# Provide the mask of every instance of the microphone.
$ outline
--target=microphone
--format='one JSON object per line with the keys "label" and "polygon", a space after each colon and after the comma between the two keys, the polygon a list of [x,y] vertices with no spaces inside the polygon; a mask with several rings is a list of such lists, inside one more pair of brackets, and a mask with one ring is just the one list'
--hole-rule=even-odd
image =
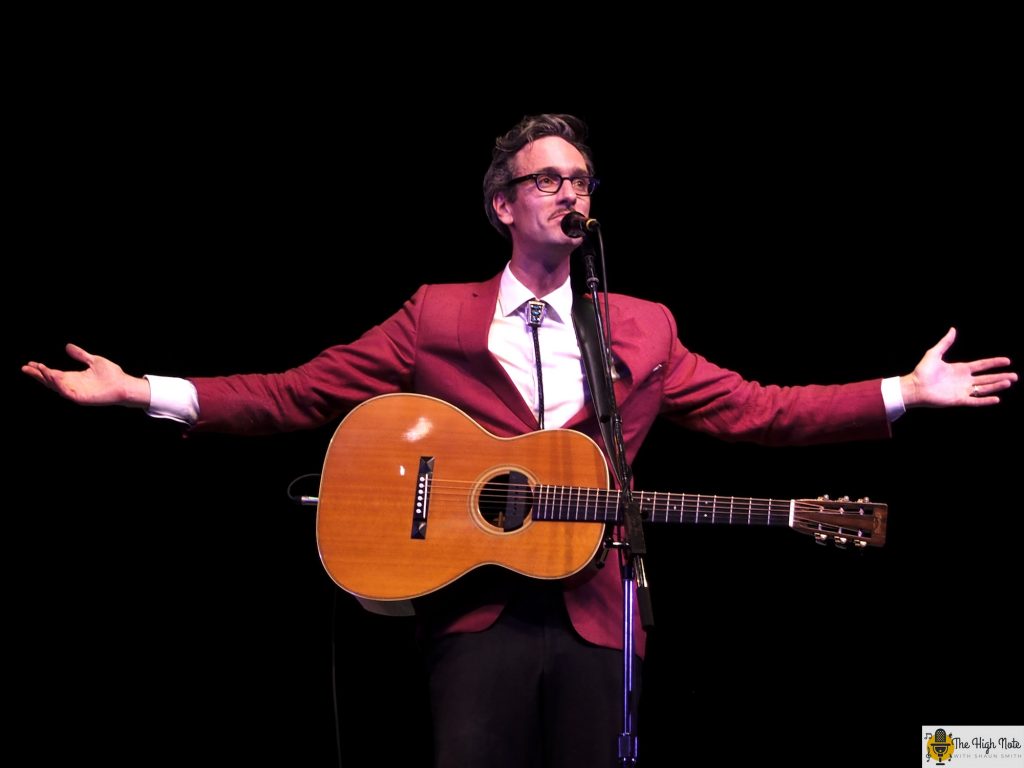
{"label": "microphone", "polygon": [[564,234],[572,238],[581,238],[588,234],[595,232],[600,227],[599,223],[596,219],[587,217],[577,211],[571,211],[565,215],[561,221],[561,228]]}

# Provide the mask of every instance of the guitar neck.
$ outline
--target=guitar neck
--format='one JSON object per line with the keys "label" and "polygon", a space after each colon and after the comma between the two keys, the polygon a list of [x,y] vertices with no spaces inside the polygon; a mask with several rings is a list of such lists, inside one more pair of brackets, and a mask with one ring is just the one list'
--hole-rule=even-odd
{"label": "guitar neck", "polygon": [[[792,526],[794,513],[799,509],[800,503],[794,500],[782,500],[699,494],[653,492],[634,492],[634,498],[638,501],[642,518],[651,522],[666,523],[783,526]],[[539,485],[535,487],[536,503],[533,515],[536,520],[616,523],[622,521],[622,492],[618,490]]]}

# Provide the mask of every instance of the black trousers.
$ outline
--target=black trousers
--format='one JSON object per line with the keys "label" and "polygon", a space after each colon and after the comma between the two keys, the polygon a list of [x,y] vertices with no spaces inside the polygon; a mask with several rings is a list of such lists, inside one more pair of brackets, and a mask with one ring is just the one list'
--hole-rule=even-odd
{"label": "black trousers", "polygon": [[[426,655],[434,729],[436,768],[597,768],[618,766],[617,738],[622,729],[622,652],[592,645],[579,638],[571,626],[558,583],[535,582],[517,593],[494,626],[482,632],[447,635],[430,643]],[[634,691],[639,694],[639,664],[634,665]]]}

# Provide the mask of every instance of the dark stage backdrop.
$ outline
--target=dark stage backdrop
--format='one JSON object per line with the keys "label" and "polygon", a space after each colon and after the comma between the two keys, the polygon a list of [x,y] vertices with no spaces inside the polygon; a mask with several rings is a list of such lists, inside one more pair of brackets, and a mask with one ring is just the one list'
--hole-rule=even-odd
{"label": "dark stage backdrop", "polygon": [[[5,307],[13,429],[7,498],[8,642],[12,728],[40,758],[98,757],[115,766],[163,760],[333,765],[338,721],[345,765],[428,763],[429,719],[410,621],[370,616],[331,584],[317,557],[313,510],[290,504],[284,489],[297,474],[318,472],[332,429],[257,439],[212,436],[182,440],[177,427],[130,411],[82,409],[60,400],[16,372],[27,358],[64,366],[63,343],[72,341],[137,373],[205,375],[285,369],[382,321],[423,282],[487,279],[504,265],[508,248],[484,220],[479,189],[494,138],[526,113],[565,110],[587,118],[603,184],[592,209],[604,226],[610,288],[667,303],[689,348],[763,383],[826,383],[906,373],[951,324],[962,334],[949,356],[964,359],[1021,352],[1010,257],[1020,252],[1018,214],[1000,180],[1019,177],[1019,117],[990,91],[953,80],[907,89],[878,76],[782,89],[759,77],[683,89],[662,105],[617,94],[599,102],[438,93],[433,108],[414,109],[329,83],[298,85],[271,72],[229,75],[62,71],[27,93],[18,120],[26,169],[16,195]],[[641,754],[670,755],[665,764],[734,764],[767,758],[869,764],[917,758],[921,723],[1001,722],[1020,660],[1010,629],[1020,618],[1019,391],[997,409],[910,413],[896,423],[892,442],[778,450],[722,443],[668,426],[657,427],[634,467],[642,489],[761,496],[867,495],[890,505],[890,542],[880,551],[841,553],[784,530],[648,529],[656,629],[650,647],[641,717]]]}

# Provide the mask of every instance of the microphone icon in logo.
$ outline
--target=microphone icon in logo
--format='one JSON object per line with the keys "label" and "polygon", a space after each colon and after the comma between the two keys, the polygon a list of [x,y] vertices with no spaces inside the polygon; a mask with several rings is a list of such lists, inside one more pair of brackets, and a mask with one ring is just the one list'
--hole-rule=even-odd
{"label": "microphone icon in logo", "polygon": [[936,765],[946,765],[942,760],[944,756],[951,756],[954,748],[953,743],[948,739],[946,731],[941,728],[937,728],[927,743],[927,751],[929,757],[934,757],[937,761]]}

